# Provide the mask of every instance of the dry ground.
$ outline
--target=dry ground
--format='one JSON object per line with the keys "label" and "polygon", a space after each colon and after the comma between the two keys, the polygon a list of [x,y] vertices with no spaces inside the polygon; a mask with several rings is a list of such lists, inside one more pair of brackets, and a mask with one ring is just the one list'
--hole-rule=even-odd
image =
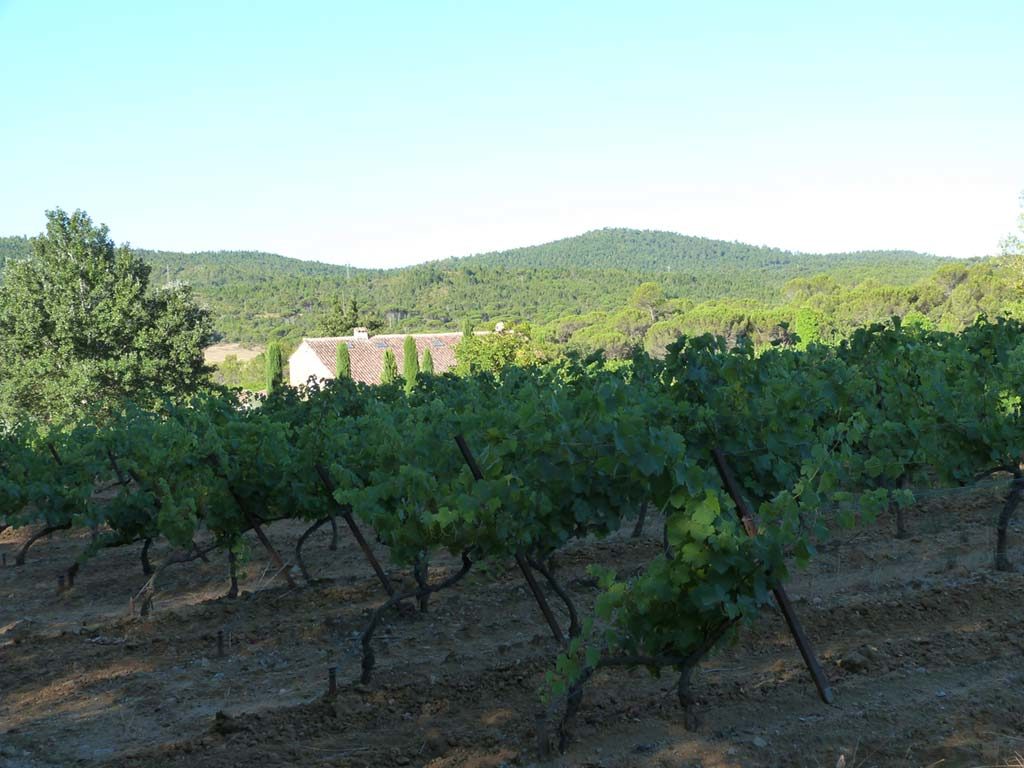
{"label": "dry ground", "polygon": [[[557,650],[515,570],[475,573],[459,586],[436,596],[427,615],[391,616],[378,636],[378,670],[370,687],[355,685],[360,666],[355,637],[383,597],[343,526],[340,550],[332,553],[324,530],[307,545],[309,561],[324,583],[291,591],[273,578],[255,547],[239,600],[224,599],[226,566],[219,555],[213,562],[172,566],[160,577],[154,613],[145,619],[128,616],[129,597],[143,586],[137,547],[105,553],[84,566],[73,590],[56,595],[55,576],[87,544],[83,535],[57,536],[34,547],[24,567],[10,566],[25,531],[0,534],[8,565],[0,570],[0,767],[9,768],[90,765],[124,768],[261,766],[519,766],[537,764],[536,739],[539,688]],[[684,730],[670,676],[655,680],[642,670],[601,672],[587,690],[572,748],[552,766],[632,767],[833,766],[998,766],[1012,765],[1024,748],[1024,576],[991,570],[996,496],[960,494],[927,502],[912,514],[913,540],[894,541],[890,524],[837,537],[788,587],[834,686],[835,705],[821,704],[779,615],[770,609],[730,647],[708,659],[694,680],[703,722],[695,733]],[[561,575],[585,608],[597,594],[583,576],[590,561],[631,569],[657,552],[656,524],[646,537],[579,544],[560,557]],[[289,550],[301,529],[280,523],[268,531],[282,549]],[[333,704],[322,701],[328,665],[338,665],[340,692]],[[1011,539],[1017,561],[1024,559],[1019,521]],[[225,659],[215,655],[218,630],[228,639]],[[435,567],[435,579],[453,564]]]}
{"label": "dry ground", "polygon": [[236,343],[219,343],[207,347],[203,350],[205,363],[209,365],[217,365],[225,361],[228,356],[235,356],[239,362],[246,362],[256,357],[265,350],[260,346],[246,346]]}

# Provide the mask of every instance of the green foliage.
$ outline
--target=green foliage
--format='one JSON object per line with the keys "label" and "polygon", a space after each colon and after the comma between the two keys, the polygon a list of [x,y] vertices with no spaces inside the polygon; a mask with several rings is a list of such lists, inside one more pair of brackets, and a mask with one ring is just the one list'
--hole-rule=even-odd
{"label": "green foliage", "polygon": [[386,385],[391,384],[398,380],[399,374],[397,363],[394,353],[391,349],[385,349],[383,356],[383,368],[381,376],[381,384]]}
{"label": "green foliage", "polygon": [[336,356],[335,373],[337,378],[351,378],[351,369],[350,354],[347,343],[343,342],[339,342],[336,352]]}
{"label": "green foliage", "polygon": [[[755,301],[693,301],[664,298],[654,285],[631,290],[618,306],[566,318],[550,330],[553,342],[615,353],[622,361],[569,358],[545,366],[528,326],[463,337],[457,356],[464,376],[423,377],[415,388],[359,386],[347,378],[299,389],[279,388],[251,408],[224,394],[122,406],[71,426],[48,424],[46,413],[30,423],[9,424],[0,446],[0,525],[66,524],[102,530],[93,548],[161,537],[185,549],[201,534],[222,548],[237,552],[254,520],[323,520],[336,503],[349,506],[401,567],[444,550],[474,563],[501,563],[521,553],[542,563],[572,541],[609,536],[646,502],[665,514],[665,549],[636,574],[594,570],[600,588],[593,613],[563,648],[548,677],[549,695],[566,695],[603,662],[646,667],[653,673],[692,662],[736,623],[754,621],[791,564],[804,565],[832,526],[869,521],[887,507],[905,509],[914,500],[910,485],[963,485],[984,472],[1017,464],[1024,448],[1024,325],[1011,319],[962,318],[988,301],[993,286],[1006,286],[1005,263],[946,265],[913,287],[895,287],[867,281],[851,287],[832,277],[793,280],[783,306],[767,307]],[[710,458],[715,448],[724,452],[762,522],[758,536],[746,536]],[[453,442],[456,435],[466,436],[484,474],[476,481]],[[317,480],[316,465],[324,466],[334,485],[333,503]],[[384,352],[384,382],[399,379],[395,356]],[[859,320],[893,308],[896,317],[855,328]],[[192,327],[184,320],[154,326],[156,332]],[[98,483],[116,489],[114,499],[97,499]],[[172,318],[190,317],[184,305],[164,310]],[[133,302],[149,296],[117,283]],[[641,344],[663,357],[657,360],[636,351]],[[126,274],[139,268],[122,252]],[[105,230],[94,239],[104,254]]]}
{"label": "green foliage", "polygon": [[209,315],[197,305],[188,286],[170,286],[149,292],[150,267],[126,247],[115,247],[105,226],[95,226],[86,213],[78,211],[70,215],[59,209],[47,212],[47,232],[30,241],[30,256],[7,263],[0,288],[0,367],[6,372],[0,383],[0,420],[28,417],[53,422],[76,416],[90,403],[109,413],[128,396],[144,403],[197,391],[208,382],[209,369],[203,364],[202,349],[212,338]]}
{"label": "green foliage", "polygon": [[229,355],[214,368],[212,378],[215,383],[230,388],[243,389],[254,393],[266,387],[266,353],[261,353],[246,361],[240,361],[236,355]]}
{"label": "green foliage", "polygon": [[486,334],[464,334],[456,350],[456,372],[463,376],[478,372],[497,374],[510,365],[526,366],[538,360],[538,353],[531,342],[529,325],[524,324],[506,327],[499,325],[494,332]]}
{"label": "green foliage", "polygon": [[30,240],[26,237],[0,237],[0,270],[2,270],[6,262],[26,258],[31,254],[31,247]]}
{"label": "green foliage", "polygon": [[420,366],[423,374],[430,375],[434,375],[434,366],[430,349],[428,345],[424,350]]}
{"label": "green foliage", "polygon": [[419,362],[415,339],[411,336],[407,336],[404,341],[403,346],[403,377],[405,384],[405,388],[408,393],[415,385],[419,372]]}
{"label": "green foliage", "polygon": [[801,348],[805,348],[811,344],[825,343],[827,339],[825,329],[827,323],[821,312],[807,307],[802,307],[795,312],[793,322],[794,331],[800,339]]}
{"label": "green foliage", "polygon": [[912,325],[955,332],[970,326],[978,315],[1024,317],[1023,295],[1016,285],[1016,274],[1024,275],[1024,267],[1016,268],[1012,259],[1003,258],[943,265],[930,276],[910,286],[897,286],[869,280],[849,287],[826,275],[792,281],[783,288],[783,302],[771,304],[746,300],[714,300],[696,304],[668,299],[657,312],[655,323],[636,306],[627,306],[615,311],[565,317],[538,330],[539,338],[585,355],[600,350],[606,357],[626,359],[640,346],[653,355],[663,355],[667,346],[677,335],[698,336],[706,333],[723,337],[732,344],[749,337],[759,349],[778,343],[792,343],[795,333],[802,348],[814,343],[836,344],[862,326],[886,322],[892,316],[904,317]]}
{"label": "green foliage", "polygon": [[[68,429],[16,424],[0,442],[0,525],[67,524],[102,528],[96,547],[160,537],[185,548],[200,534],[232,552],[255,520],[322,520],[333,508],[312,467],[322,465],[334,484],[333,501],[350,507],[401,567],[444,550],[475,563],[506,562],[518,553],[542,563],[572,541],[609,536],[646,501],[665,514],[665,548],[637,574],[594,571],[600,589],[594,611],[558,657],[548,678],[550,695],[565,695],[603,662],[647,667],[654,673],[691,662],[734,624],[755,620],[792,563],[804,565],[832,526],[870,520],[888,506],[908,507],[914,497],[906,482],[959,486],[984,472],[1016,463],[1024,447],[1024,326],[1017,321],[980,319],[956,335],[893,321],[857,330],[836,347],[776,345],[758,351],[749,334],[732,341],[704,335],[668,343],[663,361],[639,353],[624,363],[573,360],[457,376],[424,377],[409,394],[398,387],[368,387],[343,378],[301,389],[282,388],[248,409],[229,395],[205,395],[148,409],[125,407],[98,428],[84,423]],[[723,451],[761,520],[758,536],[747,536],[710,458],[715,448]],[[454,436],[465,435],[484,475],[475,480],[455,445]],[[96,485],[108,485],[124,473],[132,482],[117,482],[114,500],[97,498]]]}
{"label": "green foliage", "polygon": [[265,388],[268,393],[274,392],[280,388],[283,382],[283,357],[280,345],[276,342],[269,342],[265,353],[266,367]]}
{"label": "green foliage", "polygon": [[[290,342],[304,335],[344,335],[356,326],[395,331],[456,329],[462,317],[479,326],[499,317],[532,323],[536,343],[566,344],[571,352],[603,351],[607,356],[626,358],[639,346],[661,353],[666,345],[664,321],[688,334],[715,333],[731,339],[751,334],[758,345],[768,345],[784,321],[808,344],[811,340],[796,316],[826,318],[817,331],[827,344],[849,334],[854,328],[913,311],[926,315],[936,329],[957,330],[970,324],[978,314],[1024,313],[1019,283],[1024,284],[1024,269],[1011,258],[957,261],[898,251],[824,255],[802,254],[658,232],[602,230],[544,245],[390,270],[365,270],[248,252],[181,254],[138,250],[163,284],[189,284],[211,312],[221,338],[253,342],[271,337]],[[27,240],[0,237],[0,260],[24,257]],[[1020,250],[1018,237],[1005,241],[1007,257]]]}
{"label": "green foliage", "polygon": [[[253,252],[182,253],[138,251],[162,284],[190,284],[203,304],[209,307],[219,336],[232,341],[261,342],[270,337],[291,341],[304,336],[350,334],[353,325],[395,331],[459,329],[463,318],[482,325],[500,318],[546,326],[561,318],[597,311],[611,312],[627,305],[639,285],[654,281],[667,296],[698,302],[727,299],[773,305],[781,303],[783,286],[790,280],[828,272],[842,287],[873,280],[905,286],[933,274],[943,259],[906,252],[819,255],[801,254],[660,232],[608,229],[533,247],[386,270],[358,269]],[[6,242],[13,257],[21,247],[19,238],[0,239],[0,254]]]}
{"label": "green foliage", "polygon": [[637,287],[630,298],[630,304],[650,314],[650,321],[652,324],[656,321],[658,312],[664,304],[666,299],[663,289],[658,283],[652,282],[646,282]]}
{"label": "green foliage", "polygon": [[356,298],[350,298],[346,307],[341,300],[336,300],[321,318],[318,334],[324,336],[342,336],[351,335],[355,327],[366,327],[371,333],[379,330],[383,325],[379,318],[373,314],[361,311]]}

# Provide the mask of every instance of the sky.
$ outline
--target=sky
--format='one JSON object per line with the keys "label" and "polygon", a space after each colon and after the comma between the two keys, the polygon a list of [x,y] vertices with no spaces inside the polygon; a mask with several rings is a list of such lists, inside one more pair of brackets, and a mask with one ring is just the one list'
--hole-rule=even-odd
{"label": "sky", "polygon": [[34,234],[43,229],[47,208],[84,209],[119,242],[171,250],[252,249],[357,266],[384,267],[539,243],[604,227],[658,229],[810,252],[901,248],[955,256],[989,255],[1015,226],[1024,184],[1024,2],[762,2],[443,2],[304,2],[0,0],[0,234]]}

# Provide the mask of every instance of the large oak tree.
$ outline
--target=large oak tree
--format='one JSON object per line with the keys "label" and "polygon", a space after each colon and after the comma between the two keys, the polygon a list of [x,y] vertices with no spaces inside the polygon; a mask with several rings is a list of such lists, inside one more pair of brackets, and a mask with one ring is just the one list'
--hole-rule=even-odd
{"label": "large oak tree", "polygon": [[70,215],[59,209],[48,211],[46,232],[32,240],[30,257],[7,262],[0,286],[0,419],[10,421],[27,417],[52,422],[91,412],[113,409],[126,398],[144,404],[192,392],[208,383],[210,370],[203,362],[202,348],[213,338],[209,314],[197,305],[188,286],[176,285],[150,290],[150,268],[125,245],[116,248],[105,225],[96,226],[83,210]]}

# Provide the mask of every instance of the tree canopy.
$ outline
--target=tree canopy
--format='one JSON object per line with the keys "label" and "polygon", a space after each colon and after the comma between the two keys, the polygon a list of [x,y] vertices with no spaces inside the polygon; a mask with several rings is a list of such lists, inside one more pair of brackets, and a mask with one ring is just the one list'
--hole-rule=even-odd
{"label": "tree canopy", "polygon": [[355,327],[365,327],[372,332],[380,329],[383,325],[379,318],[372,314],[361,310],[355,297],[350,299],[346,307],[341,300],[335,300],[329,309],[323,314],[319,328],[319,333],[324,336],[342,336],[351,335]]}
{"label": "tree canopy", "polygon": [[[873,278],[892,285],[908,285],[930,275],[946,261],[929,255],[900,251],[835,254],[804,254],[671,233],[607,228],[537,246],[426,263],[397,269],[365,269],[293,259],[261,252],[222,252],[178,253],[162,251],[138,251],[161,281],[189,283],[212,313],[218,333],[224,340],[263,344],[268,337],[294,341],[304,336],[348,335],[354,326],[395,333],[459,328],[464,317],[480,328],[492,325],[497,320],[545,325],[569,315],[599,311],[614,312],[628,303],[635,290],[644,283],[656,283],[666,296],[697,302],[731,299],[778,303],[786,281],[827,273],[845,287]],[[4,239],[11,254],[24,246],[19,238]]]}
{"label": "tree canopy", "polygon": [[390,384],[398,380],[399,376],[397,361],[393,351],[389,348],[384,351],[383,358],[383,368],[381,378],[381,384]]}
{"label": "tree canopy", "polygon": [[[809,254],[653,231],[605,229],[537,246],[439,261],[399,269],[371,270],[296,260],[265,253],[229,252],[187,254],[153,251],[137,252],[168,285],[191,284],[204,305],[210,308],[219,337],[247,343],[277,338],[288,348],[304,335],[346,335],[356,326],[399,332],[492,327],[495,320],[530,324],[532,348],[566,347],[571,351],[626,357],[639,347],[659,355],[678,334],[716,333],[734,341],[747,335],[762,345],[798,334],[801,344],[835,341],[860,326],[898,315],[916,318],[927,327],[954,331],[971,323],[978,314],[1024,316],[1024,232],[1006,239],[1001,257],[954,261],[906,251]],[[0,262],[21,258],[31,246],[24,238],[0,238]]]}
{"label": "tree canopy", "polygon": [[9,422],[27,416],[50,422],[76,416],[87,408],[111,409],[126,397],[143,402],[192,392],[207,384],[210,371],[203,363],[202,348],[212,340],[212,327],[208,313],[197,305],[188,286],[169,286],[150,292],[150,267],[126,246],[116,247],[105,225],[96,226],[84,211],[68,214],[60,209],[47,212],[46,232],[30,241],[30,255],[6,262],[0,292],[0,416]]}
{"label": "tree canopy", "polygon": [[527,365],[537,360],[537,352],[530,339],[530,327],[526,325],[505,327],[499,324],[494,332],[478,335],[471,333],[465,334],[456,349],[456,371],[463,375],[475,372],[488,372],[497,373],[510,364]]}
{"label": "tree canopy", "polygon": [[351,364],[349,348],[345,342],[338,342],[336,353],[336,357],[335,374],[337,378],[351,378]]}
{"label": "tree canopy", "polygon": [[283,357],[280,345],[276,342],[271,342],[268,346],[266,352],[266,377],[265,388],[268,393],[274,392],[280,388],[283,382]]}
{"label": "tree canopy", "polygon": [[407,336],[404,341],[403,346],[403,378],[405,382],[405,389],[410,392],[415,385],[419,372],[419,363],[415,340],[413,336]]}

